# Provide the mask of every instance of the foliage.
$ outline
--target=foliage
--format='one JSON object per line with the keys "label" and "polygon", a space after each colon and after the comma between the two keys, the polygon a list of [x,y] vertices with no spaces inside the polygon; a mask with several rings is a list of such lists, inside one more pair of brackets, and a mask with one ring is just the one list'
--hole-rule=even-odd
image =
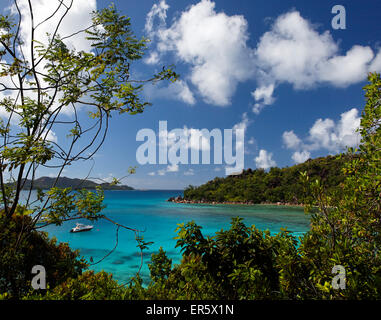
{"label": "foliage", "polygon": [[[1,297],[18,298],[26,293],[31,270],[34,265],[43,265],[48,273],[49,284],[52,289],[69,278],[76,279],[86,265],[66,244],[57,244],[38,229],[49,224],[60,225],[67,220],[84,219],[94,220],[106,217],[102,214],[104,194],[101,186],[115,189],[120,180],[114,178],[111,183],[96,185],[94,191],[59,185],[61,172],[78,161],[91,160],[105,140],[111,116],[115,114],[135,115],[143,112],[150,103],[139,97],[144,84],[166,80],[174,81],[179,77],[171,68],[163,66],[161,71],[142,79],[131,77],[135,72],[134,66],[144,55],[148,39],[138,39],[132,31],[130,18],[119,14],[113,5],[92,13],[92,25],[68,35],[59,35],[60,25],[71,9],[71,4],[66,5],[59,1],[49,17],[40,17],[38,24],[34,18],[38,15],[31,1],[26,9],[30,12],[21,12],[18,2],[14,1],[12,8],[12,16],[0,15],[0,89],[2,94],[0,101],[0,195],[0,293]],[[39,189],[37,175],[41,167],[51,169],[55,176],[47,185],[42,184]],[[92,51],[80,51],[70,45],[71,37],[83,36]],[[42,24],[58,21],[51,29],[47,40],[39,38],[37,30]],[[56,130],[67,133],[65,142],[59,143],[53,137]],[[142,251],[148,244],[141,237],[137,237],[138,246]],[[104,281],[102,276],[87,276],[95,283]],[[138,230],[123,226],[109,219],[115,225],[138,233]],[[20,197],[22,190],[26,190],[26,199],[21,201]],[[81,287],[80,280],[73,280],[73,288],[77,285]],[[32,192],[37,187],[37,199],[33,199]],[[133,174],[136,168],[129,168],[128,173]],[[29,35],[23,38],[26,31]]]}
{"label": "foliage", "polygon": [[158,282],[158,281],[167,279],[170,273],[172,264],[172,259],[169,259],[166,255],[161,246],[157,254],[152,254],[151,263],[148,265],[150,270],[150,274],[153,281]]}
{"label": "foliage", "polygon": [[[333,264],[341,265],[346,268],[348,282],[347,289],[340,293],[339,297],[352,298],[381,298],[381,258],[379,253],[381,224],[381,85],[380,74],[369,74],[369,83],[365,88],[366,105],[362,113],[360,131],[362,139],[358,150],[347,150],[351,161],[346,162],[343,171],[345,175],[345,180],[335,192],[331,193],[326,192],[324,185],[317,181],[311,181],[306,173],[302,175],[311,196],[305,200],[307,212],[312,205],[317,205],[319,210],[312,214],[311,232],[305,238],[300,249],[303,258],[311,271],[310,279],[321,289],[319,296],[326,298],[338,296],[327,283],[329,269]],[[325,278],[321,275],[325,273]]]}
{"label": "foliage", "polygon": [[[312,206],[318,206],[316,212],[311,212],[311,230],[298,239],[285,230],[273,235],[269,232],[246,226],[240,218],[233,218],[230,229],[218,231],[213,237],[203,235],[202,228],[193,222],[179,225],[177,232],[177,245],[183,254],[181,263],[173,266],[163,249],[152,255],[150,266],[151,282],[145,287],[138,274],[125,286],[121,286],[107,273],[81,272],[87,265],[66,245],[48,239],[46,234],[37,231],[31,213],[46,217],[49,223],[59,224],[76,216],[96,219],[101,217],[103,193],[100,189],[94,194],[87,191],[54,188],[38,195],[40,202],[49,199],[34,211],[27,205],[19,204],[19,194],[27,175],[39,165],[45,165],[55,157],[63,160],[62,167],[81,156],[71,158],[58,152],[55,145],[43,138],[43,132],[51,124],[56,112],[75,103],[87,103],[81,99],[88,96],[96,110],[89,115],[97,120],[108,118],[113,111],[133,114],[141,112],[147,104],[141,101],[137,95],[141,87],[129,81],[130,62],[141,58],[145,41],[136,39],[131,33],[129,19],[118,15],[114,8],[110,7],[94,14],[94,29],[87,29],[89,40],[93,41],[94,54],[70,50],[58,36],[52,35],[49,46],[37,45],[36,50],[39,58],[45,59],[47,74],[41,80],[35,67],[36,59],[32,58],[31,63],[12,55],[15,44],[20,44],[15,31],[18,26],[7,17],[0,16],[0,42],[3,46],[0,57],[9,61],[1,65],[0,76],[18,78],[18,91],[24,84],[39,92],[36,99],[7,97],[0,102],[7,112],[19,115],[19,127],[26,130],[10,135],[10,121],[0,123],[0,134],[4,140],[1,150],[1,203],[3,207],[0,212],[0,298],[53,299],[326,299],[381,299],[381,259],[379,254],[381,218],[381,82],[380,74],[369,74],[369,84],[365,87],[366,104],[362,115],[360,132],[362,139],[358,150],[348,150],[346,155],[316,159],[290,168],[273,168],[267,173],[262,170],[246,170],[239,176],[231,176],[224,179],[218,178],[198,188],[190,187],[185,192],[186,198],[210,201],[251,201],[255,203],[269,201],[304,203],[308,213]],[[43,264],[48,272],[49,289],[43,293],[30,292],[30,271],[35,264]],[[332,288],[332,267],[341,264],[346,269],[346,287],[343,291]],[[3,170],[17,170],[16,188],[12,188],[4,182]],[[172,70],[164,68],[152,81],[177,78]],[[69,134],[75,144],[82,131],[77,118]],[[53,102],[52,87],[59,95],[57,109],[52,111]],[[137,234],[139,248],[143,250],[148,244]]]}
{"label": "foliage", "polygon": [[273,167],[267,173],[262,169],[258,169],[254,170],[250,169],[245,170],[239,175],[234,175],[223,178],[218,177],[198,187],[189,186],[184,192],[184,199],[191,200],[209,202],[238,202],[259,203],[266,202],[275,203],[279,202],[284,203],[300,204],[305,192],[302,184],[300,180],[300,172],[307,172],[311,179],[318,179],[323,182],[328,190],[334,190],[344,179],[344,175],[341,170],[347,158],[346,156],[328,156],[315,159],[309,159],[304,163],[284,168]]}
{"label": "foliage", "polygon": [[63,282],[69,277],[76,278],[87,265],[83,259],[78,259],[79,255],[78,251],[72,251],[66,243],[57,243],[55,238],[49,239],[47,234],[35,231],[22,232],[31,228],[32,222],[30,217],[21,213],[15,213],[10,221],[4,218],[4,209],[0,213],[0,294],[7,293],[8,298],[17,298],[23,296],[30,290],[32,276],[31,271],[34,265],[43,265],[46,271],[46,275],[50,286],[54,287]]}
{"label": "foliage", "polygon": [[69,278],[63,283],[56,287],[45,295],[37,294],[32,292],[24,299],[37,300],[41,299],[46,300],[111,300],[120,300],[124,298],[124,292],[120,287],[116,281],[112,279],[112,275],[103,271],[102,272],[94,273],[94,271],[87,271],[75,278]]}
{"label": "foliage", "polygon": [[[381,299],[381,262],[379,253],[380,241],[380,179],[381,173],[380,158],[380,109],[381,83],[379,74],[370,74],[370,84],[365,87],[367,103],[362,116],[361,129],[362,140],[359,150],[349,150],[343,167],[344,181],[334,189],[325,188],[324,181],[311,178],[307,172],[301,172],[302,188],[307,212],[314,205],[319,209],[311,213],[311,230],[298,239],[285,230],[273,235],[266,231],[260,231],[255,226],[247,227],[239,217],[232,220],[230,229],[218,231],[213,237],[204,237],[201,227],[193,222],[178,225],[177,234],[177,247],[181,248],[183,256],[180,264],[172,266],[172,262],[161,248],[157,254],[153,254],[149,267],[151,272],[151,281],[145,288],[139,276],[133,278],[127,287],[114,287],[113,293],[96,295],[102,298],[122,297],[126,299],[218,299]],[[332,268],[336,265],[344,266],[346,273],[346,288],[342,290],[334,289],[332,285]],[[103,279],[106,289],[110,279]],[[69,296],[64,294],[54,298],[66,298]],[[87,297],[83,289],[80,297]],[[63,292],[62,288],[55,292]]]}
{"label": "foliage", "polygon": [[[71,5],[62,7],[62,3],[57,3],[57,9],[48,17],[37,24],[34,20],[35,13],[32,3],[29,7],[28,17],[23,17],[16,0],[13,5],[15,14],[11,17],[0,14],[0,58],[2,62],[0,68],[0,87],[4,97],[0,101],[1,114],[6,118],[0,120],[0,205],[4,207],[6,219],[9,219],[20,205],[20,193],[23,188],[30,192],[24,205],[38,218],[52,214],[51,220],[57,221],[56,212],[48,207],[52,200],[64,196],[67,201],[71,197],[72,204],[66,206],[66,216],[70,215],[75,199],[86,197],[96,199],[98,195],[91,196],[80,191],[75,193],[58,187],[63,170],[77,161],[89,160],[99,149],[105,140],[110,118],[113,114],[125,114],[134,115],[143,112],[150,103],[141,99],[140,94],[144,84],[167,80],[174,81],[179,77],[172,69],[164,66],[162,70],[146,79],[135,79],[131,77],[135,63],[143,57],[149,39],[139,39],[132,33],[130,18],[119,14],[113,5],[92,13],[92,24],[85,29],[63,37],[59,33],[61,20],[71,11]],[[44,200],[37,206],[31,198],[31,190],[38,187],[37,170],[41,167],[56,169],[56,176],[45,191],[46,184],[40,185],[39,198]],[[39,33],[35,31],[41,24],[48,23],[54,15],[60,21],[53,26],[47,40],[36,38]],[[80,51],[68,45],[73,36],[82,36],[92,51]],[[51,136],[57,127],[67,132],[67,142],[58,144]],[[29,33],[31,38],[23,39],[19,30],[22,25]],[[113,188],[120,181],[116,179],[111,183],[102,186]],[[87,203],[86,208],[96,209]],[[30,24],[24,22],[30,18]],[[23,54],[27,48],[29,54]]]}

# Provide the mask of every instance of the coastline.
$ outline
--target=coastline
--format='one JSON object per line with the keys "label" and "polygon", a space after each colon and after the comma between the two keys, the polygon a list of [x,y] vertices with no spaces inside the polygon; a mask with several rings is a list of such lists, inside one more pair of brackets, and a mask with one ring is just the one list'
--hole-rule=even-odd
{"label": "coastline", "polygon": [[183,199],[185,198],[179,197],[172,197],[167,200],[169,202],[185,204],[197,204],[218,205],[260,205],[277,206],[298,207],[304,207],[304,204],[292,203],[287,203],[279,202],[273,203],[269,202],[255,203],[251,201],[242,201],[238,202],[232,201],[227,201],[221,202],[215,201],[193,200]]}

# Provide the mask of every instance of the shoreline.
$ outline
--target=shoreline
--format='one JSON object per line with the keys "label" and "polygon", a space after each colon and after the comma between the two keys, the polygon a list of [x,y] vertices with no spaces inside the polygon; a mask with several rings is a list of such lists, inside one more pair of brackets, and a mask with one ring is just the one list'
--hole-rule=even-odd
{"label": "shoreline", "polygon": [[290,203],[286,202],[286,203],[281,202],[271,203],[269,202],[255,203],[251,201],[243,201],[239,202],[229,201],[220,202],[216,201],[191,200],[184,199],[180,197],[172,197],[165,201],[169,202],[185,204],[197,204],[218,205],[262,205],[275,206],[296,207],[302,207],[306,206],[304,204]]}

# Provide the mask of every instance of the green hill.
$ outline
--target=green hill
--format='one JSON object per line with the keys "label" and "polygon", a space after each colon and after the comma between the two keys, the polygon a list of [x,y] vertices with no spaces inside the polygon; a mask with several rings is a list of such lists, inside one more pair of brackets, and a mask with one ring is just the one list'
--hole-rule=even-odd
{"label": "green hill", "polygon": [[[55,186],[59,188],[66,188],[70,187],[74,189],[94,189],[98,186],[100,186],[105,190],[133,190],[133,188],[129,186],[125,185],[113,185],[109,183],[103,183],[99,184],[93,181],[75,178],[59,177],[57,182]],[[51,177],[41,177],[34,180],[32,188],[35,189],[50,189],[53,185],[56,179]],[[31,185],[31,180],[26,180],[24,185],[24,189],[30,189]]]}
{"label": "green hill", "polygon": [[232,202],[255,203],[278,203],[301,204],[301,196],[303,193],[303,187],[300,181],[300,172],[306,171],[311,179],[320,179],[325,185],[329,189],[335,188],[343,181],[344,177],[341,170],[346,158],[338,155],[310,159],[303,163],[289,167],[281,168],[273,167],[267,172],[262,169],[258,169],[254,170],[250,169],[244,170],[240,175],[233,175],[222,178],[218,177],[198,187],[190,186],[184,190],[184,200],[199,202]]}

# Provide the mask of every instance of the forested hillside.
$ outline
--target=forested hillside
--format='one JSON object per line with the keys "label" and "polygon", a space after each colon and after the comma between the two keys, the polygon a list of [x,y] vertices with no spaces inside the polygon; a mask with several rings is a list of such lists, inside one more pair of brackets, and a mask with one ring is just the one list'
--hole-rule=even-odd
{"label": "forested hillside", "polygon": [[30,189],[28,188],[37,189],[48,190],[54,186],[58,188],[69,188],[76,189],[96,189],[97,186],[101,186],[103,190],[133,190],[133,188],[129,186],[125,185],[120,185],[104,182],[99,184],[91,180],[63,177],[59,177],[56,183],[56,178],[48,177],[41,177],[33,181],[33,186],[31,180],[26,180],[22,187],[25,189]]}
{"label": "forested hillside", "polygon": [[190,186],[184,190],[184,199],[192,201],[219,202],[238,202],[259,203],[268,202],[275,203],[279,202],[284,203],[300,204],[303,193],[303,186],[300,180],[300,172],[307,172],[311,180],[320,179],[328,189],[335,188],[344,180],[344,176],[341,170],[347,158],[341,155],[310,159],[303,163],[289,167],[281,168],[273,167],[267,172],[262,169],[258,169],[254,170],[250,169],[245,170],[239,175],[234,175],[223,178],[218,177],[198,187]]}

